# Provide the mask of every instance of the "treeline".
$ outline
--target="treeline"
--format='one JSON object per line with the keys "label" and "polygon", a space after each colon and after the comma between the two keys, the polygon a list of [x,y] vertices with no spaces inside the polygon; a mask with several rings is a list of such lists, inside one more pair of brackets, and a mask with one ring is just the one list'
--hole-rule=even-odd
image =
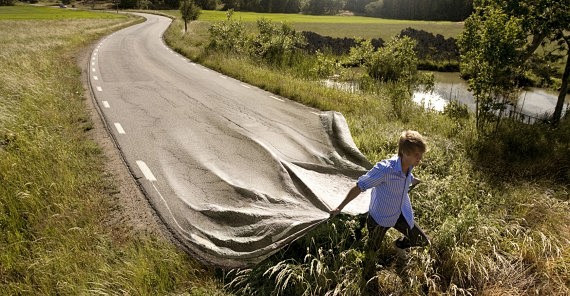
{"label": "treeline", "polygon": [[[237,11],[250,11],[257,12],[280,13],[299,13],[303,4],[304,0],[220,0],[224,10],[233,9]],[[333,1],[339,1],[337,0],[330,0]],[[199,3],[196,4],[200,5]]]}
{"label": "treeline", "polygon": [[[337,14],[344,10],[353,12],[360,15],[397,19],[441,20],[460,21],[466,19],[471,13],[473,9],[473,0],[380,0],[376,1],[372,0],[221,0],[223,9],[230,9],[246,11],[282,13],[300,13],[318,15],[332,15]],[[203,6],[201,7],[205,9],[210,9]]]}
{"label": "treeline", "polygon": [[15,0],[0,0],[0,6],[11,6],[15,4]]}
{"label": "treeline", "polygon": [[365,14],[369,16],[396,19],[423,20],[438,20],[461,21],[469,17],[473,10],[473,0],[380,0],[369,3],[365,7]]}
{"label": "treeline", "polygon": [[[220,9],[224,10],[247,11],[266,13],[300,13],[314,15],[335,15],[345,11],[349,11],[359,15],[397,19],[439,20],[462,21],[472,13],[472,0],[344,0],[193,0],[202,9],[211,10]],[[119,7],[125,9],[135,8],[142,9],[178,9],[182,0],[120,0]],[[15,0],[0,0],[0,3],[8,1],[9,2]]]}

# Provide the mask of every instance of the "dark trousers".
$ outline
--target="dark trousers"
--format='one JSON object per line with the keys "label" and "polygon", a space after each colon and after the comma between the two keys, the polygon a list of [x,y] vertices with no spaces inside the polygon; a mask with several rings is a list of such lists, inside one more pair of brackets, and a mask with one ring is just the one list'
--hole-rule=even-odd
{"label": "dark trousers", "polygon": [[[372,217],[368,214],[367,223],[367,227],[369,235],[366,247],[365,260],[364,258],[363,280],[368,281],[375,275],[375,268],[381,248],[382,242],[387,231],[390,227],[383,227],[377,224]],[[393,227],[405,236],[395,242],[397,247],[403,249],[415,246],[424,246],[430,244],[429,239],[416,222],[411,229],[401,213],[396,223]]]}

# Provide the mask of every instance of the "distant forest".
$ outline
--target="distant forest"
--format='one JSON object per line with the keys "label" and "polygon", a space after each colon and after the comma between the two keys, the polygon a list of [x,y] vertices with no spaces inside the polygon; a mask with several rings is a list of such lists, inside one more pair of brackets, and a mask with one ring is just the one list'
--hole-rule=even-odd
{"label": "distant forest", "polygon": [[[473,0],[352,0],[193,0],[202,9],[210,10],[221,9],[226,10],[233,9],[237,11],[247,11],[269,13],[300,13],[312,15],[335,15],[347,12],[351,12],[357,15],[394,19],[463,21],[470,15],[473,9]],[[183,0],[119,0],[119,7],[126,9],[134,8],[143,9],[177,9]],[[14,1],[12,0],[0,0],[0,2],[5,1]]]}
{"label": "distant forest", "polygon": [[[461,21],[467,18],[471,13],[473,9],[473,0],[380,0],[376,1],[372,0],[221,0],[224,9],[231,9],[245,11],[280,13],[300,13],[318,15],[334,15],[344,11],[350,11],[359,15],[396,19],[431,20],[438,20]],[[210,9],[204,5],[200,2],[212,2],[212,0],[196,0],[196,3],[206,9]]]}

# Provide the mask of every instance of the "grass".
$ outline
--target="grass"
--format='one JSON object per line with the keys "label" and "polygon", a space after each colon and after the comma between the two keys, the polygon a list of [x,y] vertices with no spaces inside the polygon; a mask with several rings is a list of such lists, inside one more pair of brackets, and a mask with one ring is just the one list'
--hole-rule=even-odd
{"label": "grass", "polygon": [[95,12],[83,10],[63,9],[55,7],[47,7],[37,6],[39,7],[18,5],[16,6],[5,6],[0,9],[0,20],[60,20],[83,19],[103,19],[124,18],[124,16],[118,16],[120,15],[104,12]]}
{"label": "grass", "polygon": [[[118,294],[143,295],[187,294],[192,295],[224,295],[223,290],[210,271],[164,240],[151,237],[143,233],[135,233],[120,225],[108,224],[115,207],[113,195],[117,184],[105,171],[102,151],[86,134],[93,126],[85,106],[81,74],[75,59],[78,51],[105,35],[131,24],[139,22],[138,18],[91,12],[69,12],[70,18],[62,18],[60,9],[14,7],[12,16],[3,7],[0,23],[0,231],[0,286],[4,295],[83,295],[87,294],[114,295]],[[15,16],[21,17],[22,11],[27,11],[32,18],[42,14],[41,20],[14,20]]]}
{"label": "grass", "polygon": [[[489,137],[477,136],[473,116],[466,118],[426,111],[411,103],[404,89],[397,85],[384,85],[374,94],[352,94],[326,88],[285,68],[278,68],[240,57],[207,51],[208,37],[208,23],[204,20],[191,23],[188,34],[183,34],[182,23],[176,20],[165,36],[167,43],[176,50],[211,68],[272,92],[323,110],[341,111],[348,121],[355,144],[373,162],[395,153],[398,134],[404,129],[416,129],[427,137],[430,150],[414,173],[425,182],[411,194],[418,222],[432,238],[433,245],[427,248],[412,250],[405,261],[399,260],[388,243],[399,235],[393,230],[388,232],[377,275],[381,294],[412,295],[424,294],[499,295],[570,295],[570,199],[568,187],[570,175],[568,120],[556,131],[546,125],[524,126],[517,122],[505,122],[500,132]],[[327,223],[299,240],[282,252],[255,267],[230,272],[227,279],[229,287],[238,295],[308,295],[328,292],[340,295],[358,295],[361,263],[366,230],[355,231],[363,227],[360,217],[341,217]],[[398,116],[394,111],[393,100],[400,100],[402,111]]]}
{"label": "grass", "polygon": [[[570,249],[568,177],[563,176],[567,159],[559,158],[569,140],[556,142],[570,130],[568,126],[541,135],[535,150],[535,162],[546,164],[540,168],[529,167],[528,162],[507,161],[510,152],[500,147],[516,147],[522,151],[526,142],[533,142],[534,136],[518,141],[507,141],[521,138],[515,122],[510,128],[512,135],[483,139],[474,138],[473,118],[455,118],[423,110],[404,100],[402,116],[395,116],[390,99],[403,92],[396,86],[381,88],[377,94],[349,94],[319,86],[293,73],[228,55],[208,54],[204,49],[208,41],[208,21],[191,22],[189,34],[182,34],[183,24],[177,19],[164,37],[173,48],[210,67],[276,93],[321,109],[341,111],[347,119],[356,144],[373,162],[394,153],[397,136],[403,128],[417,129],[427,136],[431,149],[415,172],[425,183],[411,193],[418,221],[433,239],[432,248],[413,250],[406,261],[396,260],[388,242],[398,234],[389,230],[378,276],[382,294],[570,295]],[[84,105],[83,90],[74,57],[78,50],[104,35],[137,20],[122,17],[109,19],[31,20],[0,20],[0,195],[0,284],[3,293],[10,295],[55,294],[126,294],[149,295],[163,294],[224,295],[223,291],[213,274],[165,241],[133,234],[119,227],[109,227],[105,220],[112,206],[113,179],[105,176],[101,151],[85,134],[93,126]],[[226,279],[237,295],[306,295],[330,291],[343,295],[357,295],[363,245],[367,234],[358,217],[338,217],[263,263],[250,269],[231,271]],[[540,142],[550,148],[545,154],[536,151]],[[489,169],[488,163],[500,163],[496,172]],[[494,151],[503,151],[499,158],[493,158]],[[482,145],[488,152],[477,150]]]}
{"label": "grass", "polygon": [[[364,38],[362,39],[381,38],[387,41],[398,34],[404,29],[410,27],[420,30],[424,30],[436,34],[440,34],[447,38],[452,37],[456,38],[463,29],[463,24],[459,22],[407,21],[409,20],[395,20],[356,16],[316,16],[297,14],[285,14],[242,12],[235,12],[232,18],[248,23],[254,23],[260,18],[266,18],[276,22],[286,22],[292,25],[296,30],[303,31],[312,31],[321,35],[339,38],[347,37]],[[221,21],[226,19],[226,12],[222,11],[217,11],[203,10],[197,21],[208,22]],[[179,17],[179,11],[167,11],[168,14]]]}

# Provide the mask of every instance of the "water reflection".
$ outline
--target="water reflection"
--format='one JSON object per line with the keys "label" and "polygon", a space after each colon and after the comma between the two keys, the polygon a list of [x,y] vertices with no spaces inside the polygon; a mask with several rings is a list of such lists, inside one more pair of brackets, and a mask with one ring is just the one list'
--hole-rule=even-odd
{"label": "water reflection", "polygon": [[424,108],[442,112],[444,111],[445,107],[448,103],[448,101],[444,99],[438,93],[434,92],[429,92],[419,91],[414,93],[412,98],[414,102],[420,105],[423,105]]}
{"label": "water reflection", "polygon": [[[475,99],[472,94],[468,89],[467,82],[460,78],[458,73],[442,73],[434,72],[436,83],[433,93],[419,92],[414,93],[414,101],[421,104],[423,99],[423,104],[427,107],[431,106],[435,110],[441,111],[447,102],[452,101],[457,101],[468,106],[471,110],[475,110]],[[539,118],[547,114],[552,114],[555,108],[558,96],[556,92],[549,90],[537,88],[529,88],[521,92],[517,103],[513,111],[519,112],[531,117]],[[568,107],[569,103],[565,103],[564,112]],[[566,102],[570,101],[570,96],[567,95]]]}
{"label": "water reflection", "polygon": [[[435,87],[432,92],[418,91],[413,94],[413,101],[427,108],[442,112],[449,101],[457,101],[465,105],[471,110],[475,110],[475,100],[471,92],[468,91],[468,87],[467,82],[460,78],[458,73],[452,73],[434,72],[435,80]],[[530,88],[521,92],[517,103],[515,107],[510,110],[523,114],[527,117],[534,118],[540,118],[547,114],[552,114],[556,105],[558,93],[550,90],[535,88]],[[354,93],[360,90],[359,83],[352,81],[338,81],[334,79],[328,79],[321,82],[328,87]],[[569,107],[569,103],[566,103],[563,112],[564,114]],[[570,102],[570,95],[567,95],[566,102]]]}

